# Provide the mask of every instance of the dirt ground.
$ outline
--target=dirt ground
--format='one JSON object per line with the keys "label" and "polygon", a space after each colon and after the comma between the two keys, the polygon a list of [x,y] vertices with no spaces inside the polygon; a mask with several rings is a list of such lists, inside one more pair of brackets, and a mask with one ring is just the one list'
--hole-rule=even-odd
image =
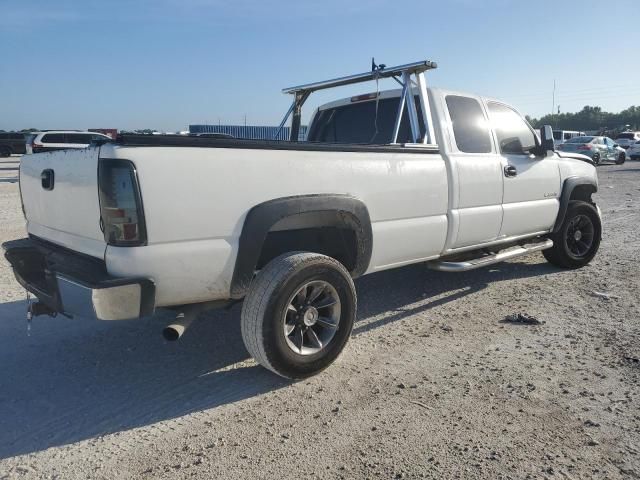
{"label": "dirt ground", "polygon": [[[109,323],[75,319],[38,317],[27,336],[24,295],[3,257],[0,266],[0,478],[114,479],[119,478],[494,478],[640,478],[640,162],[628,162],[621,166],[599,166],[600,188],[596,198],[605,219],[601,250],[591,265],[578,271],[562,271],[547,264],[540,254],[464,274],[437,273],[417,265],[358,279],[359,314],[351,341],[337,363],[317,377],[296,383],[285,382],[249,360],[239,333],[239,308],[202,315],[180,342],[165,344],[160,332],[170,317],[165,312],[139,321]],[[0,242],[25,235],[17,181],[18,157],[0,160]],[[546,322],[537,326],[501,323],[506,315],[521,312]]]}

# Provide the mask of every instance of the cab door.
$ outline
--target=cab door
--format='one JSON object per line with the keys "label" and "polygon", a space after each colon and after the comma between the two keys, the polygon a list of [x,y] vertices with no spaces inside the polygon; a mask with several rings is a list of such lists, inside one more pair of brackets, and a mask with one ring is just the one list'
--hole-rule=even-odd
{"label": "cab door", "polygon": [[535,134],[529,125],[517,112],[507,105],[494,101],[487,101],[487,107],[497,148],[500,155],[504,182],[502,203],[503,217],[499,238],[526,235],[549,231],[554,224],[559,210],[559,199],[561,191],[559,166],[556,157],[537,157],[526,151],[536,144]]}
{"label": "cab door", "polygon": [[485,109],[480,98],[475,96],[444,93],[440,111],[450,128],[444,129],[447,138],[450,174],[452,179],[449,194],[449,231],[445,251],[460,249],[495,241],[498,237],[502,221],[502,211],[503,183],[501,161],[494,148]]}
{"label": "cab door", "polygon": [[614,146],[614,141],[607,137],[603,137],[603,142],[606,148],[606,150],[607,154],[606,159],[610,161],[616,161],[617,159],[617,151],[615,147]]}

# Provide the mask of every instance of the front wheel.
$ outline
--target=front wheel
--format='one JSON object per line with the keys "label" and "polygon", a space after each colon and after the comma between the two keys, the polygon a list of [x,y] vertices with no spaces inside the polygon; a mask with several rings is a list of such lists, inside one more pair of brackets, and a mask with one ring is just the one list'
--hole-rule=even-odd
{"label": "front wheel", "polygon": [[563,268],[576,269],[584,266],[590,262],[596,254],[599,248],[601,237],[601,220],[596,209],[592,204],[581,201],[572,201],[569,205],[563,222],[559,230],[550,237],[554,243],[553,247],[543,251],[543,255],[550,263]]}
{"label": "front wheel", "polygon": [[340,354],[350,336],[356,313],[356,293],[351,277],[343,265],[333,258],[318,254],[305,252],[292,252],[273,259],[257,274],[244,301],[241,317],[241,331],[246,348],[258,363],[282,377],[293,379],[309,377],[327,368]]}
{"label": "front wheel", "polygon": [[619,164],[624,164],[626,160],[626,155],[624,152],[620,152],[616,161],[616,164],[621,165]]}

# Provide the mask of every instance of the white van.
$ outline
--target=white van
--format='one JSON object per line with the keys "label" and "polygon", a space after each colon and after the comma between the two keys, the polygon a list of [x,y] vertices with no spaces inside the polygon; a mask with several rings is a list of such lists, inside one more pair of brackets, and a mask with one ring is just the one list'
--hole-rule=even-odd
{"label": "white van", "polygon": [[578,131],[558,130],[553,130],[554,143],[556,146],[565,142],[569,139],[585,135],[585,132]]}
{"label": "white van", "polygon": [[110,137],[96,132],[80,131],[48,131],[44,132],[33,132],[26,137],[26,153],[30,154],[49,151],[65,149],[77,149],[86,148],[93,143],[99,141],[112,141]]}

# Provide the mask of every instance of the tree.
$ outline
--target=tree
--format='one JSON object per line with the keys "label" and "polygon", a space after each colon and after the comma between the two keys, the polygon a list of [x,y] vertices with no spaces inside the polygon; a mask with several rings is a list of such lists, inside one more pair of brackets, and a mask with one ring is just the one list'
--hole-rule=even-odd
{"label": "tree", "polygon": [[623,130],[627,127],[636,130],[640,130],[640,107],[632,106],[618,113],[604,112],[600,106],[592,106],[586,105],[581,111],[574,113],[550,114],[544,116],[538,119],[533,119],[527,118],[534,127],[538,128],[546,124],[558,129],[589,131],[619,131]]}

